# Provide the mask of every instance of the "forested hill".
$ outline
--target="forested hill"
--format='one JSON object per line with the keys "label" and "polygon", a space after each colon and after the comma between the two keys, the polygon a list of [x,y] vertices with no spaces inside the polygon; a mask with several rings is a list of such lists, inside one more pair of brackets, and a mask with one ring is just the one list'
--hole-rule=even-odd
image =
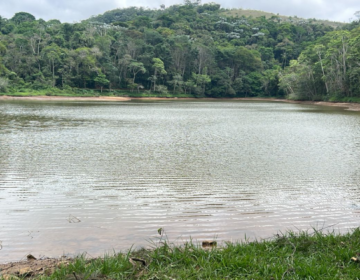
{"label": "forested hill", "polygon": [[[226,17],[251,17],[255,18],[260,17],[264,17],[268,19],[272,17],[276,17],[279,20],[291,22],[311,22],[317,24],[322,24],[330,26],[334,28],[343,27],[345,23],[326,20],[310,19],[306,19],[281,15],[257,10],[245,9],[234,9],[236,8],[228,9],[221,9],[220,5],[216,5],[220,8],[217,9],[219,16]],[[141,16],[146,16],[152,18],[156,18],[165,11],[161,10],[154,10],[132,7],[131,6],[124,14],[124,9],[115,9],[107,12],[101,15],[92,17],[90,20],[105,23],[112,23],[118,21],[131,21],[134,17]],[[201,13],[207,8],[206,4],[198,7],[197,12]],[[214,7],[216,6],[212,4]]]}
{"label": "forested hill", "polygon": [[197,97],[238,97],[265,96],[288,97],[296,99],[313,99],[336,100],[360,97],[360,30],[358,21],[336,27],[313,20],[275,16],[246,17],[232,14],[215,3],[202,4],[187,1],[183,4],[154,10],[133,7],[110,11],[79,23],[69,24],[55,20],[45,21],[25,12],[20,12],[10,19],[0,18],[0,92],[8,94],[45,90],[50,94],[58,91],[75,92],[92,92],[105,89],[117,94],[127,91],[153,93],[160,95],[184,96],[190,94]]}

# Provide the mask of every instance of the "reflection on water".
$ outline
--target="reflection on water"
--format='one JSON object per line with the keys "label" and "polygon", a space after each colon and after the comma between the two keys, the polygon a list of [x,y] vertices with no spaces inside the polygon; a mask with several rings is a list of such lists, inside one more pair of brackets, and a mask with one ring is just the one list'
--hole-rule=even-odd
{"label": "reflection on water", "polygon": [[133,244],[146,246],[160,227],[164,227],[171,242],[184,242],[191,237],[195,240],[214,238],[221,240],[239,240],[248,237],[269,237],[279,231],[305,229],[335,225],[335,229],[345,230],[359,226],[360,206],[359,166],[360,152],[360,114],[335,108],[260,102],[144,102],[110,103],[2,102],[0,106],[0,236],[3,248],[0,252],[0,262],[18,260],[30,253],[35,255],[58,256],[64,253],[77,253],[86,251],[92,255],[103,254],[105,250],[126,250]]}

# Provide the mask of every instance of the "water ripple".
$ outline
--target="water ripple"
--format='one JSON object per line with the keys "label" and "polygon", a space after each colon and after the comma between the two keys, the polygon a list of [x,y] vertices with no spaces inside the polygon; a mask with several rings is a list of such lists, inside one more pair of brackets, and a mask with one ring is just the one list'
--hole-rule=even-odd
{"label": "water ripple", "polygon": [[30,252],[36,255],[57,256],[65,252],[74,254],[86,251],[93,255],[100,255],[106,250],[126,250],[133,244],[149,246],[149,239],[156,237],[158,227],[164,227],[172,243],[213,238],[224,240],[269,237],[279,231],[329,227],[344,231],[359,226],[360,206],[359,163],[360,114],[332,108],[257,102],[131,102],[124,104],[60,102],[41,103],[33,102],[1,102],[0,107],[0,239],[4,248],[0,251],[0,261],[18,260]]}

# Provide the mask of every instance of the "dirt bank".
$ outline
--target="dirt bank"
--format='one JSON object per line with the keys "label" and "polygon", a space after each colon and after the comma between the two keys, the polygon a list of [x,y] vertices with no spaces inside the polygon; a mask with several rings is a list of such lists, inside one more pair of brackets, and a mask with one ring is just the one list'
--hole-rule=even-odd
{"label": "dirt bank", "polygon": [[21,278],[34,277],[38,276],[43,275],[49,276],[59,267],[68,265],[72,260],[71,258],[63,257],[56,259],[44,258],[46,259],[36,259],[31,255],[29,255],[26,261],[15,262],[6,264],[0,264],[0,278],[4,276],[4,279],[11,279],[11,276],[15,276]]}
{"label": "dirt bank", "polygon": [[46,101],[129,101],[132,99],[128,97],[114,97],[110,96],[92,97],[73,97],[53,96],[26,96],[22,97],[12,96],[0,96],[0,100],[25,100]]}

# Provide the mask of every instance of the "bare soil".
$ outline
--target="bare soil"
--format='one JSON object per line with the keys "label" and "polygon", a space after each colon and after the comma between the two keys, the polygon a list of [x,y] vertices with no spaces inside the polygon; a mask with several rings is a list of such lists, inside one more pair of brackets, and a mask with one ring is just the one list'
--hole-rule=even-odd
{"label": "bare soil", "polygon": [[25,100],[46,101],[129,101],[132,99],[128,97],[115,97],[110,96],[92,97],[73,97],[53,96],[23,96],[25,97],[18,96],[20,97],[14,96],[0,96],[0,100]]}
{"label": "bare soil", "polygon": [[0,264],[0,277],[4,277],[5,280],[15,276],[21,278],[31,278],[42,275],[51,275],[55,270],[57,268],[68,265],[72,260],[71,258],[63,257],[56,259],[44,258],[46,259],[33,259],[28,257],[26,261],[15,262],[6,264]]}

